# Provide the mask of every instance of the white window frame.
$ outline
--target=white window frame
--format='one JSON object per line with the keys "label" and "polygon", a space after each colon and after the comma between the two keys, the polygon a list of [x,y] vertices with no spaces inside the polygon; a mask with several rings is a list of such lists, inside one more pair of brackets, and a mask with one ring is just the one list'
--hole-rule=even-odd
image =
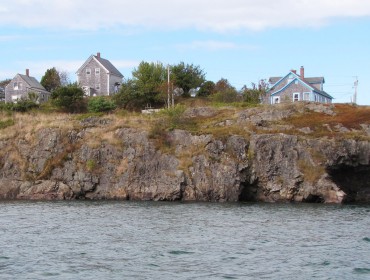
{"label": "white window frame", "polygon": [[98,84],[95,84],[95,89],[99,91],[100,91],[101,87],[100,83],[96,83]]}
{"label": "white window frame", "polygon": [[100,76],[100,68],[95,68],[95,74],[96,76]]}
{"label": "white window frame", "polygon": [[87,76],[91,76],[91,68],[86,68],[86,74]]}
{"label": "white window frame", "polygon": [[272,102],[273,100],[273,104],[279,104],[280,102],[280,96],[274,96]]}
{"label": "white window frame", "polygon": [[295,92],[294,94],[293,92],[293,102],[299,102],[300,100],[300,93]]}
{"label": "white window frame", "polygon": [[18,86],[18,82],[14,82],[13,85],[13,90],[18,90],[19,89]]}
{"label": "white window frame", "polygon": [[[306,101],[310,101],[310,92],[303,92],[303,100]],[[308,96],[307,100],[306,97],[305,99],[306,95],[308,95]]]}

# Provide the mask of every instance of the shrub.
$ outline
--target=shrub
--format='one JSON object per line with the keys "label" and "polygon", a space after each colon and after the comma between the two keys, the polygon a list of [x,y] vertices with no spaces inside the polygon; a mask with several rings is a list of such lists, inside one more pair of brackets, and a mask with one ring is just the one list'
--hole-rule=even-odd
{"label": "shrub", "polygon": [[101,96],[99,97],[93,97],[89,99],[87,107],[89,112],[97,113],[102,112],[108,112],[114,110],[116,107],[115,103],[112,101],[107,99],[107,98]]}
{"label": "shrub", "polygon": [[86,106],[84,100],[84,92],[82,88],[75,84],[71,84],[71,85],[60,87],[54,90],[51,96],[53,104],[64,111],[72,113],[80,112],[84,111]]}
{"label": "shrub", "polygon": [[20,99],[22,100],[18,100],[17,103],[1,103],[0,108],[0,110],[5,111],[26,112],[27,112],[33,109],[38,108],[39,108],[39,105],[33,101],[32,100],[24,99]]}
{"label": "shrub", "polygon": [[228,103],[232,103],[241,101],[241,95],[240,95],[233,89],[227,89],[224,91],[220,91],[215,94],[212,96],[212,100],[215,102]]}

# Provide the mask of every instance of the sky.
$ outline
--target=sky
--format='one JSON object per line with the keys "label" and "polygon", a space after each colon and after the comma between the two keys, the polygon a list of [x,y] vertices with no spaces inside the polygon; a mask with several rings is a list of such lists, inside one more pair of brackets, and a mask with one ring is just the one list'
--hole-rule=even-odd
{"label": "sky", "polygon": [[370,0],[194,0],[138,0],[134,1],[120,0],[10,0],[0,0],[0,81],[30,69],[30,75],[40,80],[47,69],[54,67],[69,74],[70,81],[75,81],[78,68],[93,54],[100,52],[102,57],[111,61],[126,78],[130,78],[132,71],[141,61],[158,62],[171,65],[183,62],[200,66],[206,74],[206,79],[216,82],[224,77],[238,89],[272,76],[284,76],[291,70],[304,66],[306,77],[325,76],[324,90],[334,97],[334,103],[351,103],[355,91],[354,83],[358,78],[357,103],[361,105],[370,105]]}

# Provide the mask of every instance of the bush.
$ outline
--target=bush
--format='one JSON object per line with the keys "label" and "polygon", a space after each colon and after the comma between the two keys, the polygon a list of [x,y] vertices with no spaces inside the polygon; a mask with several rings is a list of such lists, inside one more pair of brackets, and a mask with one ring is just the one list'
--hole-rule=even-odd
{"label": "bush", "polygon": [[17,103],[1,103],[0,108],[0,110],[5,111],[25,112],[27,112],[33,109],[39,108],[39,105],[33,101],[26,99],[20,99],[22,100],[18,100]]}
{"label": "bush", "polygon": [[71,84],[71,85],[60,87],[54,90],[51,96],[53,104],[64,111],[72,113],[82,112],[86,110],[86,105],[84,101],[84,92],[82,88],[75,84]]}
{"label": "bush", "polygon": [[229,103],[240,102],[242,98],[234,89],[227,89],[224,91],[220,91],[215,94],[211,97],[214,102],[227,103]]}
{"label": "bush", "polygon": [[89,112],[97,113],[102,112],[108,112],[113,110],[116,109],[116,106],[114,102],[104,97],[100,96],[101,97],[93,97],[89,99],[87,107]]}

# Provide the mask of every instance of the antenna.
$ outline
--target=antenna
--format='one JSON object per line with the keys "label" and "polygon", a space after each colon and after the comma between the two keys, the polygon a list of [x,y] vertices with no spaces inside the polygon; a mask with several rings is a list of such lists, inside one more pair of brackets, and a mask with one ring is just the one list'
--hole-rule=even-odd
{"label": "antenna", "polygon": [[356,79],[354,83],[354,90],[355,88],[353,99],[353,103],[356,104],[357,104],[357,94],[358,82],[358,78],[356,75],[355,78]]}

